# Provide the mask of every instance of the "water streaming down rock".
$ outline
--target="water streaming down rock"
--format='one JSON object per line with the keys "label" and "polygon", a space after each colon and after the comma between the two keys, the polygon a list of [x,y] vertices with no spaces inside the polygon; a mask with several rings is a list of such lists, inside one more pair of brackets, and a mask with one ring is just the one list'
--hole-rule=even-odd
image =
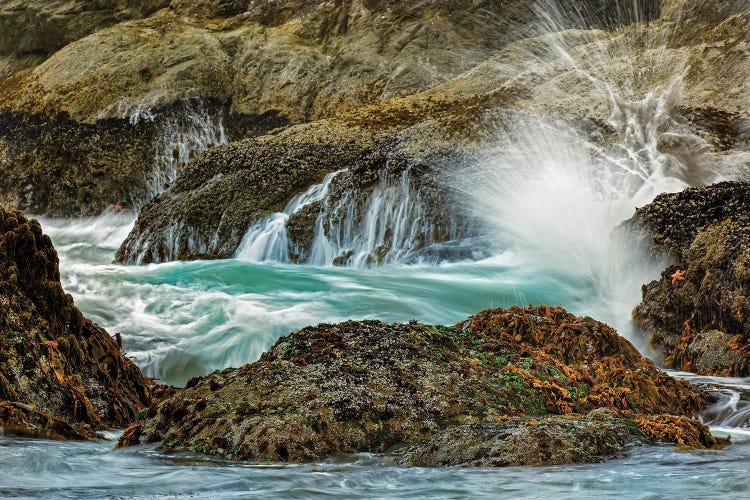
{"label": "water streaming down rock", "polygon": [[[456,218],[444,213],[444,220],[438,220],[434,204],[424,198],[431,196],[426,191],[435,188],[414,182],[413,167],[407,166],[400,174],[384,174],[363,201],[361,191],[345,189],[338,200],[328,200],[317,222],[316,233],[309,261],[320,266],[329,262],[357,266],[420,260],[420,253],[429,259],[424,250],[436,244],[454,240],[461,236]],[[443,255],[435,254],[431,260],[442,260]]]}
{"label": "water streaming down rock", "polygon": [[148,183],[148,194],[145,200],[134,200],[133,204],[138,210],[147,202],[165,189],[177,176],[179,172],[190,159],[209,148],[228,143],[228,139],[224,126],[221,109],[214,109],[200,101],[185,100],[163,118],[149,109],[139,110],[131,115],[130,120],[131,124],[137,124],[139,120],[163,121],[160,133],[156,140],[155,150],[156,154]]}
{"label": "water streaming down rock", "polygon": [[342,171],[336,171],[326,175],[321,183],[313,185],[304,192],[294,197],[288,202],[283,211],[272,214],[259,221],[249,229],[238,249],[236,255],[238,259],[254,262],[270,261],[283,262],[290,262],[292,245],[287,232],[287,223],[291,215],[299,213],[303,209],[323,200],[327,196],[331,182]]}
{"label": "water streaming down rock", "polygon": [[[282,212],[273,214],[253,226],[246,235],[237,253],[238,258],[250,261],[302,262],[318,266],[334,264],[358,267],[376,264],[450,260],[484,255],[478,250],[456,249],[455,242],[471,233],[471,224],[462,220],[447,207],[438,206],[436,197],[445,196],[436,180],[425,182],[426,175],[437,177],[435,172],[421,165],[394,168],[395,172],[387,166],[379,175],[379,179],[370,186],[361,186],[350,172],[339,171],[328,175],[322,183],[313,186],[290,201]],[[307,227],[290,235],[287,227],[298,218],[307,223]]]}

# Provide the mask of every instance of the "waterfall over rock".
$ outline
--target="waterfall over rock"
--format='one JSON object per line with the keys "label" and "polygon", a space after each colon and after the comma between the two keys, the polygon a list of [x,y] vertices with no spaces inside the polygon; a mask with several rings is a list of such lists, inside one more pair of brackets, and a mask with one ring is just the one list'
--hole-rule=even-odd
{"label": "waterfall over rock", "polygon": [[[148,191],[146,199],[133,201],[137,209],[167,188],[190,159],[208,149],[228,142],[221,110],[213,110],[200,101],[185,100],[178,106],[179,112],[172,112],[163,121],[160,132],[155,139],[155,156],[148,184]],[[130,117],[130,123],[134,125],[141,120],[155,120],[156,116],[149,110],[139,110]]]}
{"label": "waterfall over rock", "polygon": [[470,235],[473,226],[448,205],[449,192],[440,184],[437,172],[417,162],[413,165],[393,160],[378,174],[376,181],[364,186],[351,171],[339,171],[328,174],[322,183],[313,185],[306,191],[294,197],[281,212],[272,214],[259,221],[248,230],[236,254],[236,258],[253,262],[269,261],[306,263],[321,266],[334,264],[358,267],[377,264],[427,261],[432,262],[465,258],[477,258],[475,254],[457,251],[450,243]]}
{"label": "waterfall over rock", "polygon": [[287,232],[287,223],[291,215],[299,214],[303,209],[323,200],[328,194],[330,184],[341,171],[337,171],[326,175],[323,181],[319,184],[315,184],[302,193],[292,198],[282,212],[278,212],[264,218],[250,228],[243,240],[237,252],[237,257],[242,260],[254,262],[268,261],[289,262],[291,257],[290,252],[291,244]]}

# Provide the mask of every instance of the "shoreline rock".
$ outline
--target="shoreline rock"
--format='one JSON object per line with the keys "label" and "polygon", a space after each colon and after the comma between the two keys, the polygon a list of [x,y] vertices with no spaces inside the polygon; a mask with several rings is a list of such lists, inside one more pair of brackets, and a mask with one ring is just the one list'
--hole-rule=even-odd
{"label": "shoreline rock", "polygon": [[[159,442],[162,450],[188,450],[234,460],[269,462],[310,462],[339,453],[386,452],[400,446],[401,463],[430,464],[448,460],[434,457],[454,456],[453,464],[482,460],[493,441],[508,444],[507,435],[521,435],[544,443],[542,428],[558,429],[572,437],[535,462],[530,459],[486,459],[489,465],[599,460],[602,454],[617,454],[629,443],[665,440],[694,448],[720,446],[703,425],[686,417],[696,415],[711,400],[702,390],[659,371],[611,328],[589,318],[579,318],[558,307],[527,307],[484,311],[453,327],[364,321],[304,328],[281,339],[256,362],[237,369],[225,369],[190,381],[158,404],[152,404],[124,434],[118,446]],[[451,452],[455,437],[475,451],[466,456]],[[573,449],[583,437],[588,440],[577,455]],[[665,428],[654,432],[654,422]]]}
{"label": "shoreline rock", "polygon": [[633,311],[634,318],[654,347],[662,351],[666,367],[708,375],[744,377],[750,375],[750,294],[748,263],[750,252],[750,184],[738,180],[659,196],[650,204],[637,210],[635,216],[624,224],[624,228],[630,231],[655,253],[668,255],[677,263],[667,268],[659,279],[643,286],[642,301]]}
{"label": "shoreline rock", "polygon": [[645,444],[674,443],[683,448],[718,449],[727,442],[713,437],[699,421],[670,415],[641,416],[631,419],[605,408],[601,408],[584,415],[549,416],[534,418],[513,417],[501,423],[464,425],[447,428],[416,444],[394,452],[396,463],[400,465],[428,467],[452,466],[475,467],[542,466],[600,462],[624,456],[631,447]]}
{"label": "shoreline rock", "polygon": [[72,297],[64,292],[60,283],[57,254],[36,220],[29,221],[19,212],[7,212],[0,209],[0,359],[0,425],[5,431],[28,436],[73,439],[94,439],[98,430],[126,425],[134,419],[141,408],[151,403],[149,384],[134,363],[122,355],[120,341],[83,316],[73,303]]}

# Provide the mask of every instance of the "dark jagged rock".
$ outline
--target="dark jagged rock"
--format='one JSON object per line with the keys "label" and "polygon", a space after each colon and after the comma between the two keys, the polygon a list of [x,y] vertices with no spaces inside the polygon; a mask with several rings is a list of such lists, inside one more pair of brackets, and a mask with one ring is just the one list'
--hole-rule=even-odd
{"label": "dark jagged rock", "polygon": [[[538,421],[573,436],[587,435],[581,458],[619,451],[626,441],[645,439],[630,418],[665,414],[694,415],[709,402],[704,392],[661,372],[607,326],[588,318],[578,318],[559,308],[531,307],[486,311],[453,327],[363,321],[305,328],[281,339],[258,361],[238,369],[227,369],[188,381],[187,387],[148,409],[127,433],[121,444],[161,442],[161,449],[186,449],[234,459],[261,461],[313,461],[339,452],[384,452],[395,446],[431,439],[436,443],[447,443],[453,435],[476,451],[490,446],[481,437],[497,441],[503,433],[532,436],[540,443],[542,434],[530,428]],[[593,420],[579,417],[599,408],[610,408],[615,422],[590,432]],[[533,463],[568,460],[574,452],[566,445]],[[419,463],[430,444],[422,444],[405,454],[405,463]],[[449,463],[471,462],[474,458],[462,455]]]}
{"label": "dark jagged rock", "polygon": [[211,150],[187,165],[185,172],[168,191],[159,196],[144,208],[132,232],[117,253],[117,260],[121,262],[160,262],[179,259],[184,260],[203,258],[225,258],[233,255],[249,226],[263,216],[282,209],[291,197],[322,178],[342,164],[352,164],[359,161],[378,161],[376,157],[368,156],[364,147],[355,143],[327,141],[325,137],[308,137],[301,143],[285,143],[272,137],[263,139],[248,139]]}
{"label": "dark jagged rock", "polygon": [[71,297],[64,292],[60,283],[57,255],[49,238],[43,234],[39,222],[27,220],[20,212],[7,212],[0,209],[0,403],[0,425],[7,431],[38,437],[89,438],[94,436],[94,430],[125,425],[133,420],[140,409],[150,403],[151,398],[147,383],[138,368],[120,353],[120,344],[101,328],[84,317],[74,305]]}
{"label": "dark jagged rock", "polygon": [[643,286],[643,301],[634,310],[634,317],[650,338],[652,344],[663,351],[665,366],[705,374],[731,376],[750,376],[750,346],[750,232],[750,184],[743,182],[725,182],[708,187],[686,190],[680,193],[661,195],[648,205],[637,210],[635,216],[624,226],[637,234],[656,253],[668,254],[677,264],[665,269],[660,279]]}

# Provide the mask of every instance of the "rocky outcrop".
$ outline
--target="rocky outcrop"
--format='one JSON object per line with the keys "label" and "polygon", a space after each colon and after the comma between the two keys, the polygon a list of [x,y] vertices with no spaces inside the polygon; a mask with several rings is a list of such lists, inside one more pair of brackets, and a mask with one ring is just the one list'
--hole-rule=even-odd
{"label": "rocky outcrop", "polygon": [[744,182],[726,182],[703,188],[685,190],[681,193],[660,195],[650,204],[637,210],[635,215],[625,226],[635,231],[654,252],[669,255],[677,264],[665,269],[660,279],[643,286],[643,301],[634,309],[634,318],[649,336],[653,346],[661,350],[667,367],[706,374],[730,376],[747,376],[750,372],[748,341],[750,333],[750,307],[747,264],[750,252],[750,185]]}
{"label": "rocky outcrop", "polygon": [[[111,203],[138,206],[165,187],[164,178],[153,187],[148,184],[161,151],[152,151],[174,119],[172,111],[186,101],[204,103],[215,121],[222,119],[232,140],[264,133],[276,126],[332,115],[347,107],[355,107],[391,97],[424,90],[476,65],[517,35],[518,28],[533,13],[528,8],[518,10],[509,5],[435,1],[395,5],[391,2],[328,2],[307,0],[287,2],[156,2],[138,3],[95,2],[99,10],[91,12],[92,2],[12,2],[5,6],[7,32],[2,30],[8,51],[30,50],[5,64],[7,76],[0,80],[0,156],[3,170],[14,175],[0,190],[0,196],[7,206],[55,215],[95,214]],[[46,28],[64,30],[67,35],[53,38],[61,47],[48,58],[33,50],[47,37]],[[66,30],[66,21],[75,20],[82,25]],[[123,22],[105,27],[117,18]]]}
{"label": "rocky outcrop", "polygon": [[0,3],[0,78],[42,62],[47,57],[69,43],[80,39],[91,33],[128,19],[135,19],[147,16],[168,4],[169,0],[124,1],[110,0],[77,0],[73,1],[57,0],[6,0]]}
{"label": "rocky outcrop", "polygon": [[98,429],[125,425],[134,419],[141,407],[148,406],[151,400],[147,382],[134,364],[122,355],[120,341],[83,316],[60,285],[57,255],[48,237],[43,234],[38,222],[27,220],[20,212],[0,211],[0,357],[0,426],[8,432],[39,437],[66,438],[91,438]]}
{"label": "rocky outcrop", "polygon": [[310,127],[293,128],[273,136],[236,142],[210,151],[189,164],[185,173],[167,190],[145,207],[131,233],[117,253],[118,262],[144,263],[203,258],[225,258],[233,256],[249,227],[271,213],[281,211],[292,197],[304,191],[312,184],[321,182],[325,175],[349,167],[333,178],[327,198],[290,217],[287,223],[292,261],[305,261],[309,256],[319,217],[323,216],[323,231],[332,235],[348,223],[356,229],[363,225],[369,198],[378,185],[407,183],[409,192],[419,193],[425,221],[415,240],[425,244],[454,237],[471,235],[474,228],[468,221],[456,222],[460,218],[444,208],[451,203],[452,193],[439,183],[439,177],[449,158],[461,162],[461,153],[441,150],[439,144],[424,157],[416,157],[410,152],[401,150],[397,138],[390,136],[369,141],[336,123],[318,123],[313,132]]}
{"label": "rocky outcrop", "polygon": [[[0,159],[6,158],[1,168],[15,177],[0,188],[0,197],[7,206],[55,215],[95,214],[112,202],[137,207],[167,186],[164,178],[150,186],[155,159],[149,152],[165,127],[143,123],[155,118],[161,124],[170,122],[170,111],[186,100],[206,103],[215,120],[222,116],[231,140],[261,134],[276,126],[339,115],[341,111],[431,89],[482,63],[511,42],[534,33],[530,26],[538,14],[527,1],[482,2],[433,0],[416,2],[299,0],[280,2],[154,0],[146,2],[20,2],[8,0],[0,4],[0,111],[5,127],[0,127]],[[648,1],[616,9],[590,1],[578,3],[575,14],[561,16],[561,27],[613,27],[634,19],[650,19],[658,14]],[[465,97],[480,91],[467,87]],[[117,183],[101,182],[105,179],[118,179]]]}
{"label": "rocky outcrop", "polygon": [[[318,143],[309,138],[317,137],[334,149],[354,142],[362,147],[361,157],[374,151],[382,158],[394,157],[406,158],[406,163],[426,164],[431,172],[428,184],[441,184],[440,170],[458,170],[500,142],[513,140],[518,115],[563,118],[579,127],[605,149],[623,140],[629,119],[623,115],[619,129],[607,121],[616,113],[627,113],[628,102],[668,89],[677,74],[685,73],[681,104],[673,109],[669,124],[676,132],[659,141],[658,150],[692,166],[699,151],[701,162],[726,168],[726,157],[743,148],[741,128],[747,119],[748,95],[744,87],[749,78],[747,14],[734,3],[706,16],[699,4],[665,5],[660,20],[618,27],[606,26],[614,31],[583,29],[512,40],[478,65],[445,82],[415,94],[382,100],[368,106],[340,110],[323,120],[296,125],[252,144],[264,162],[283,163],[268,157],[290,148],[297,151],[309,148],[310,155],[318,155]],[[194,197],[210,191],[233,220],[233,231],[246,231],[272,210],[268,204],[244,212],[249,218],[234,213],[235,205],[219,192],[219,185],[209,182],[185,190],[186,180],[154,202],[121,250],[120,257],[125,262],[151,261],[150,256],[163,255],[170,259],[233,255],[243,236],[224,230],[224,222],[213,215],[201,220],[184,216]],[[331,186],[333,194],[343,184],[360,205],[366,206],[373,182],[388,178],[388,161],[378,161],[362,169],[363,161],[341,162],[338,157],[325,170],[349,169]],[[287,221],[294,260],[303,261],[319,214],[310,207]],[[431,227],[446,228],[445,219],[461,219],[460,204],[451,203],[448,188],[427,186],[441,200],[440,209],[429,215]],[[623,95],[611,95],[605,85],[595,84],[583,71],[603,82],[615,82],[611,88],[623,88]],[[684,182],[697,185],[704,181],[686,166]],[[344,251],[333,259],[335,263],[351,263],[352,253]],[[438,229],[429,235],[432,241],[440,241],[448,232]],[[279,206],[306,188],[300,184],[299,191],[287,191]],[[734,70],[719,73],[704,69],[730,65]],[[163,251],[173,247],[175,238],[182,240],[181,251]],[[375,248],[369,261],[376,262],[384,259]],[[334,200],[320,210],[333,212]],[[440,162],[445,151],[457,153]],[[257,160],[243,167],[251,172]],[[644,48],[637,44],[643,39],[650,41]],[[613,110],[613,97],[617,103],[623,109]],[[335,233],[335,223],[325,228]],[[470,229],[457,236],[472,235]],[[464,218],[458,226],[468,226]]]}
{"label": "rocky outcrop", "polygon": [[237,248],[250,223],[274,211],[282,210],[288,199],[344,164],[378,162],[377,153],[369,155],[366,146],[342,139],[340,130],[333,130],[331,134],[301,137],[299,143],[279,140],[276,136],[259,139],[249,139],[213,149],[189,164],[186,171],[169,189],[144,208],[131,234],[118,252],[117,260],[123,262],[162,262],[167,260],[230,257]]}
{"label": "rocky outcrop", "polygon": [[[162,450],[185,449],[235,459],[261,461],[313,461],[340,452],[384,452],[398,445],[414,445],[424,439],[431,439],[401,453],[401,461],[414,464],[465,463],[509,465],[515,460],[491,459],[484,451],[503,441],[506,450],[525,436],[542,447],[544,428],[562,440],[567,432],[567,444],[548,443],[549,453],[533,454],[537,464],[585,460],[621,450],[626,442],[645,439],[634,419],[654,420],[656,414],[693,415],[709,402],[702,390],[662,373],[608,326],[588,318],[575,317],[559,307],[489,310],[451,327],[366,321],[309,327],[282,338],[256,362],[238,369],[228,369],[188,381],[186,388],[150,407],[124,435],[120,445],[160,442]],[[449,461],[426,456],[455,438],[464,450]],[[697,421],[689,425],[706,437],[686,444],[712,446],[717,444]],[[606,418],[586,414],[601,407],[611,409]],[[572,448],[575,439],[581,438],[579,455]]]}

